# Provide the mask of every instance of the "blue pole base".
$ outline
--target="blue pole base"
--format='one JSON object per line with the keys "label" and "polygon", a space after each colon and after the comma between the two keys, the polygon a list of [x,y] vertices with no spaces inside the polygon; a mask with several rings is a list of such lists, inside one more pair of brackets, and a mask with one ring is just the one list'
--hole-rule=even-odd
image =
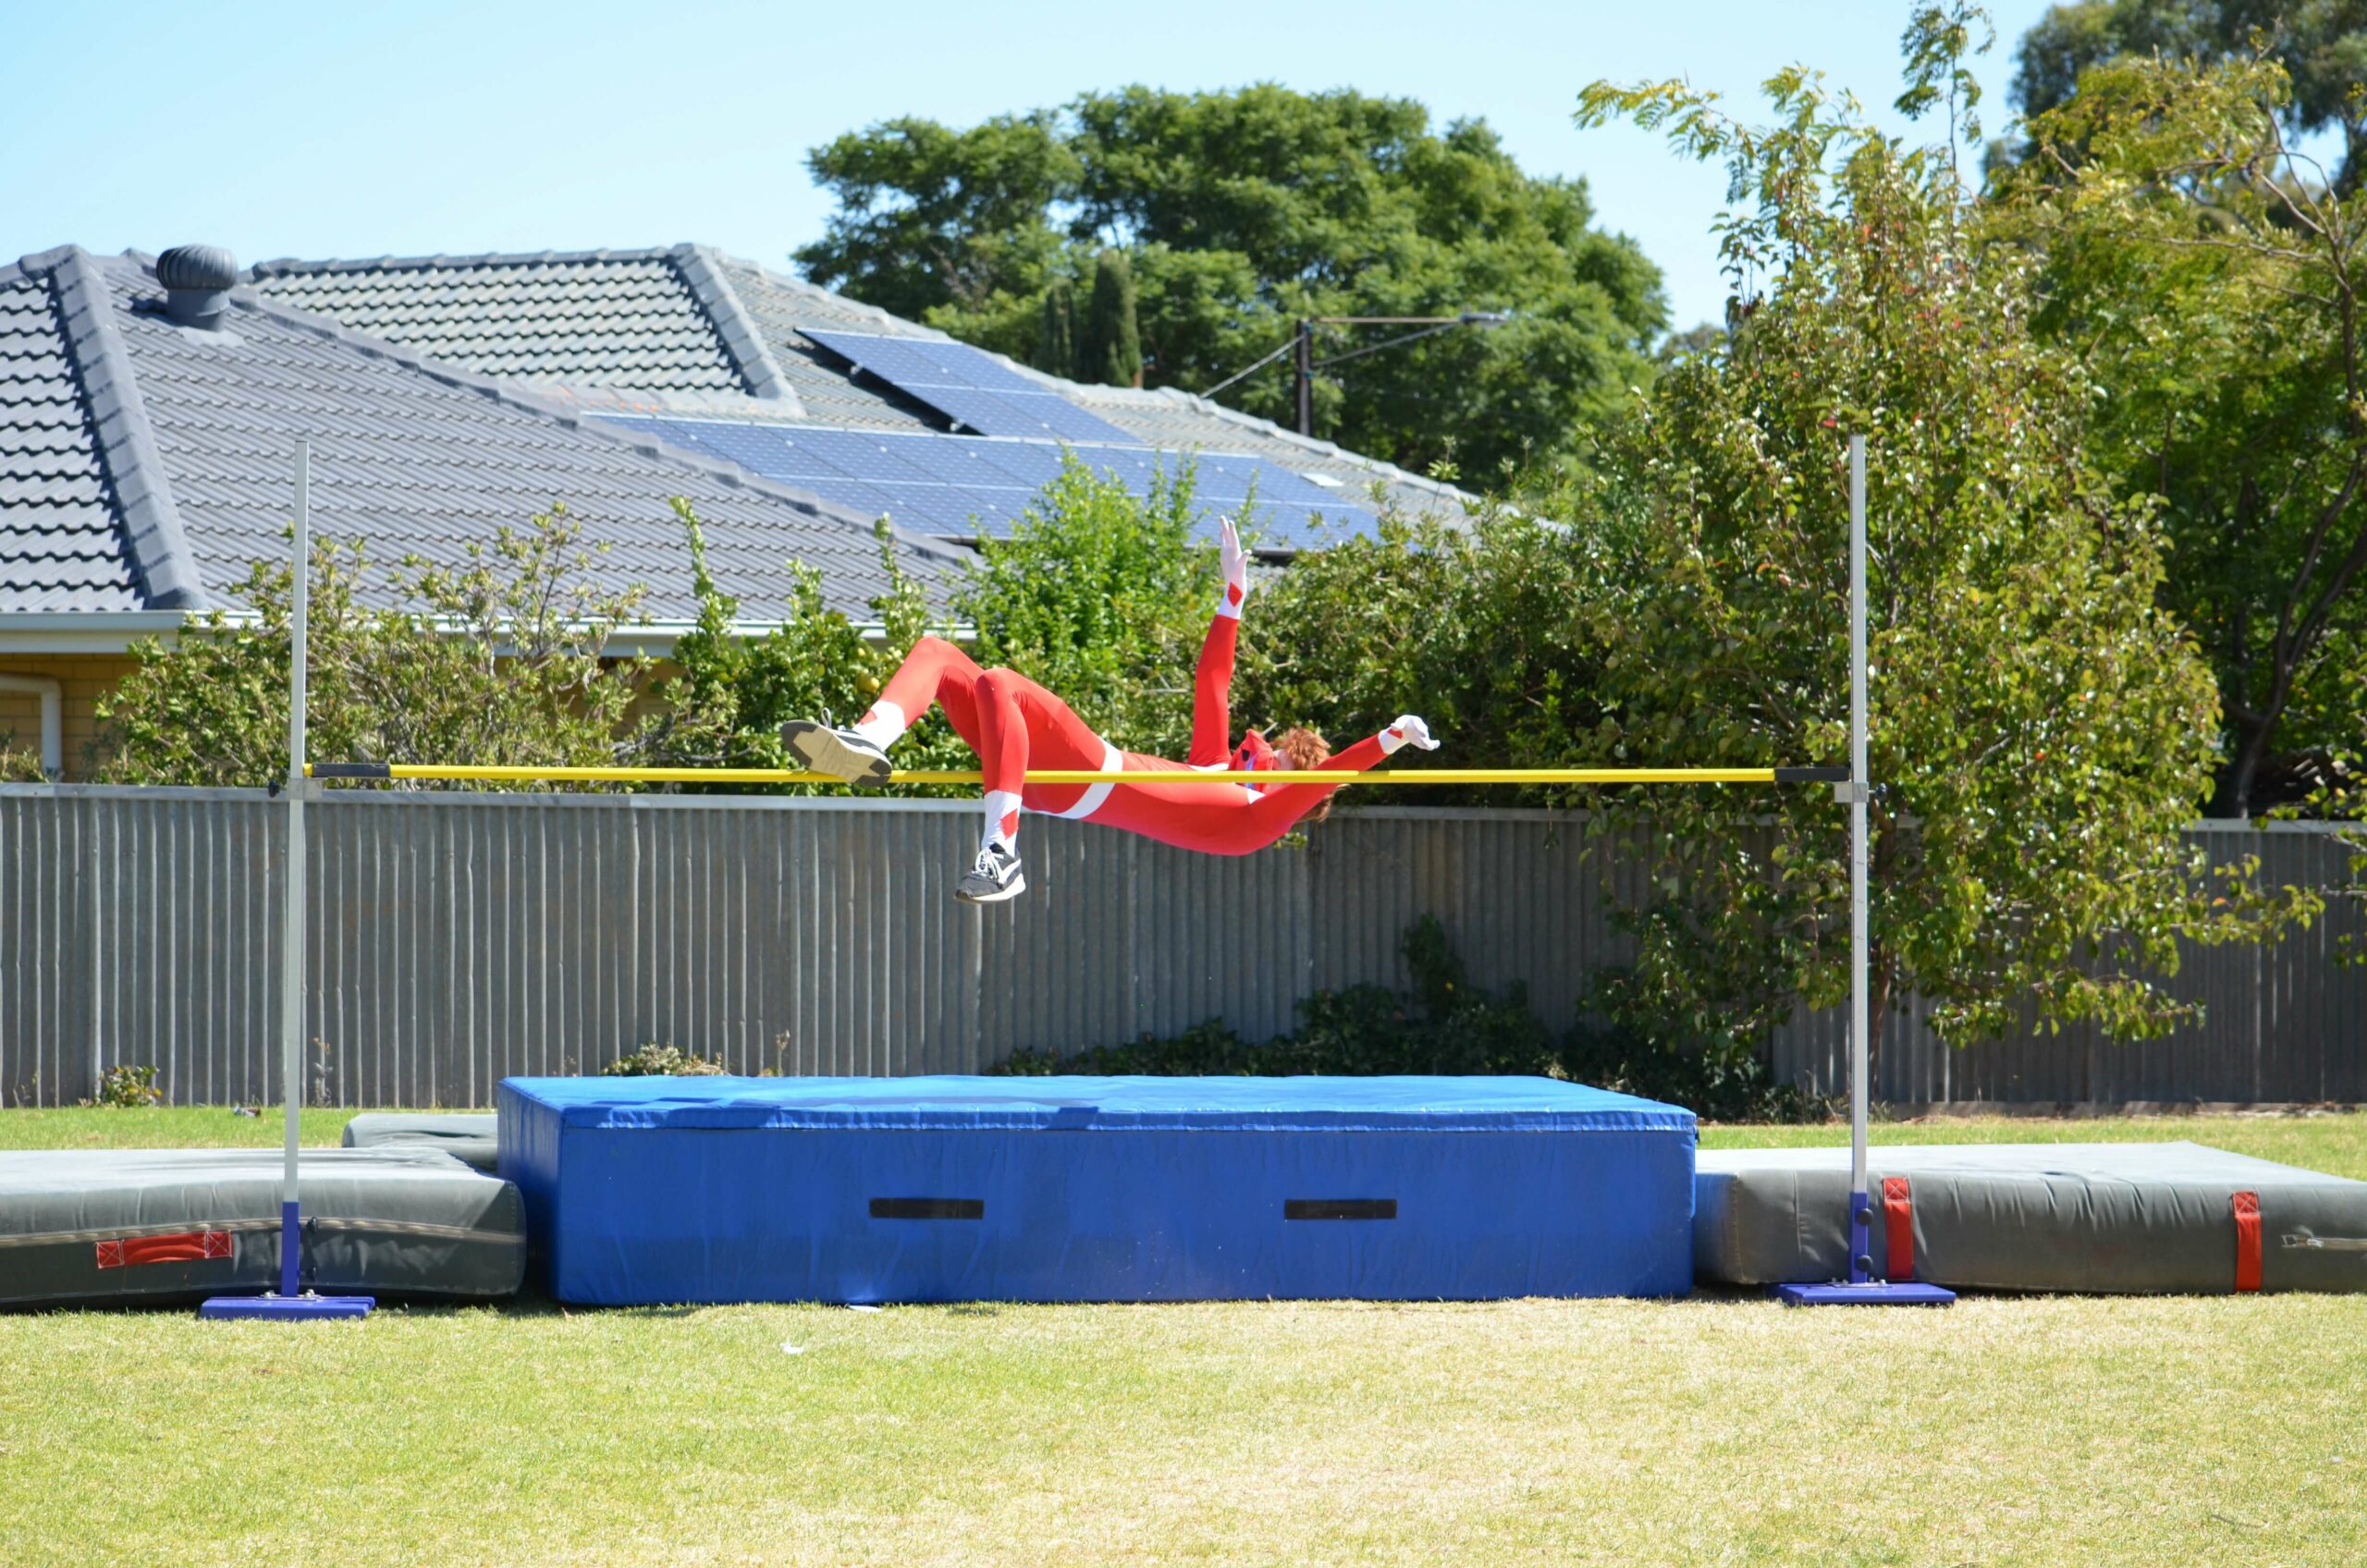
{"label": "blue pole base", "polygon": [[292,1296],[271,1292],[254,1296],[219,1296],[209,1298],[200,1307],[200,1317],[212,1320],[251,1319],[301,1320],[362,1317],[374,1308],[374,1296],[325,1296],[308,1292]]}
{"label": "blue pole base", "polygon": [[1845,1305],[1906,1305],[1947,1306],[1956,1300],[1954,1291],[1923,1282],[1867,1280],[1859,1282],[1787,1283],[1776,1286],[1777,1296],[1789,1306]]}

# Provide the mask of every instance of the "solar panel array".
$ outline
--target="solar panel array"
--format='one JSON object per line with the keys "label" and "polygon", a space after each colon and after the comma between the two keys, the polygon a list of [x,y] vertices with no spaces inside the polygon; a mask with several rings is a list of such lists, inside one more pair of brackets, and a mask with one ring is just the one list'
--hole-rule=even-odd
{"label": "solar panel array", "polygon": [[1127,442],[1128,434],[1017,374],[993,357],[969,345],[939,340],[802,328],[803,335],[973,431],[985,435],[1058,438],[1074,442]]}
{"label": "solar panel array", "polygon": [[[1061,469],[1064,450],[1096,471],[1114,475],[1137,496],[1147,495],[1155,472],[1175,477],[1190,463],[1204,533],[1212,533],[1216,513],[1234,515],[1269,547],[1297,548],[1377,529],[1375,516],[1290,471],[1256,458],[1208,453],[1181,454],[1141,447],[682,419],[610,418],[605,423],[730,461],[765,477],[812,491],[827,499],[922,533],[952,536],[1004,535]],[[1254,484],[1257,502],[1253,511],[1246,505]]]}

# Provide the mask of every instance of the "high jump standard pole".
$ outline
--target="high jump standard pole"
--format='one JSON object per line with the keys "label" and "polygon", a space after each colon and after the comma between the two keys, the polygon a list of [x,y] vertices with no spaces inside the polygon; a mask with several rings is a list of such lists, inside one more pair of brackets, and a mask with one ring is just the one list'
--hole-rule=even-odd
{"label": "high jump standard pole", "polygon": [[316,787],[306,778],[306,688],[309,583],[309,440],[298,439],[295,449],[295,506],[290,611],[289,767],[284,785],[286,802],[282,900],[283,919],[279,1006],[285,1118],[278,1291],[257,1297],[213,1297],[204,1302],[200,1314],[208,1318],[314,1318],[362,1317],[375,1305],[370,1296],[323,1296],[301,1288],[300,1156],[308,912],[304,809],[307,794]]}
{"label": "high jump standard pole", "polygon": [[1849,782],[1835,788],[1849,802],[1851,1008],[1850,1012],[1851,1149],[1848,1205],[1848,1268],[1844,1281],[1779,1285],[1778,1293],[1789,1305],[1948,1305],[1955,1294],[1933,1285],[1879,1280],[1872,1273],[1869,1158],[1870,986],[1869,907],[1870,843],[1868,812],[1870,792],[1868,754],[1869,719],[1865,437],[1855,433],[1848,437],[1850,615],[1849,637],[1850,692]]}

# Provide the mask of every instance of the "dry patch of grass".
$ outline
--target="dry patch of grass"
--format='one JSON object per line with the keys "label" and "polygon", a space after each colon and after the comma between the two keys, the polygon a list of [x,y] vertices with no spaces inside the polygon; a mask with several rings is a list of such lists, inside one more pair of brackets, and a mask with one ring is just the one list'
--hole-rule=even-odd
{"label": "dry patch of grass", "polygon": [[1759,1300],[1404,1306],[1315,1304],[1088,1307],[384,1312],[357,1326],[204,1325],[178,1313],[0,1317],[0,1539],[12,1564],[336,1559],[358,1563],[1269,1562],[2349,1563],[2367,1560],[2367,1339],[2357,1297],[1970,1301],[1947,1313],[1790,1312]]}
{"label": "dry patch of grass", "polygon": [[[0,1315],[0,1562],[13,1565],[337,1560],[358,1564],[1268,1563],[2343,1564],[2367,1561],[2367,1297],[1968,1300],[1949,1312],[1789,1312],[1761,1300],[897,1308],[872,1314],[792,1305],[567,1313],[537,1301],[500,1309],[384,1311],[357,1325],[202,1324],[184,1313]],[[1921,1122],[1880,1129],[1885,1141],[2178,1136],[2367,1175],[2367,1118]],[[38,1118],[106,1117],[102,1132],[166,1112],[0,1112],[0,1145],[40,1143]],[[1840,1129],[1709,1129],[1714,1143],[1825,1141]],[[330,1113],[307,1140],[333,1143],[342,1113]]]}

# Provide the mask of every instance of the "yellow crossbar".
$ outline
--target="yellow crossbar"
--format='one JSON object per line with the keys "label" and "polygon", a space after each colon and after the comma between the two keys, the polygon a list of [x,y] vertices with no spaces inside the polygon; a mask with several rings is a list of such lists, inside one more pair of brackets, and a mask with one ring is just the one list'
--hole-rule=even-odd
{"label": "yellow crossbar", "polygon": [[[1582,768],[1382,770],[1360,773],[1328,770],[1171,771],[1030,770],[1024,778],[1036,784],[1283,784],[1481,786],[1680,784],[1761,784],[1844,780],[1846,772],[1836,768]],[[836,777],[795,770],[764,768],[308,764],[306,776],[319,778],[515,782],[773,784],[842,784]],[[889,784],[978,785],[983,776],[977,771],[896,771]]]}

